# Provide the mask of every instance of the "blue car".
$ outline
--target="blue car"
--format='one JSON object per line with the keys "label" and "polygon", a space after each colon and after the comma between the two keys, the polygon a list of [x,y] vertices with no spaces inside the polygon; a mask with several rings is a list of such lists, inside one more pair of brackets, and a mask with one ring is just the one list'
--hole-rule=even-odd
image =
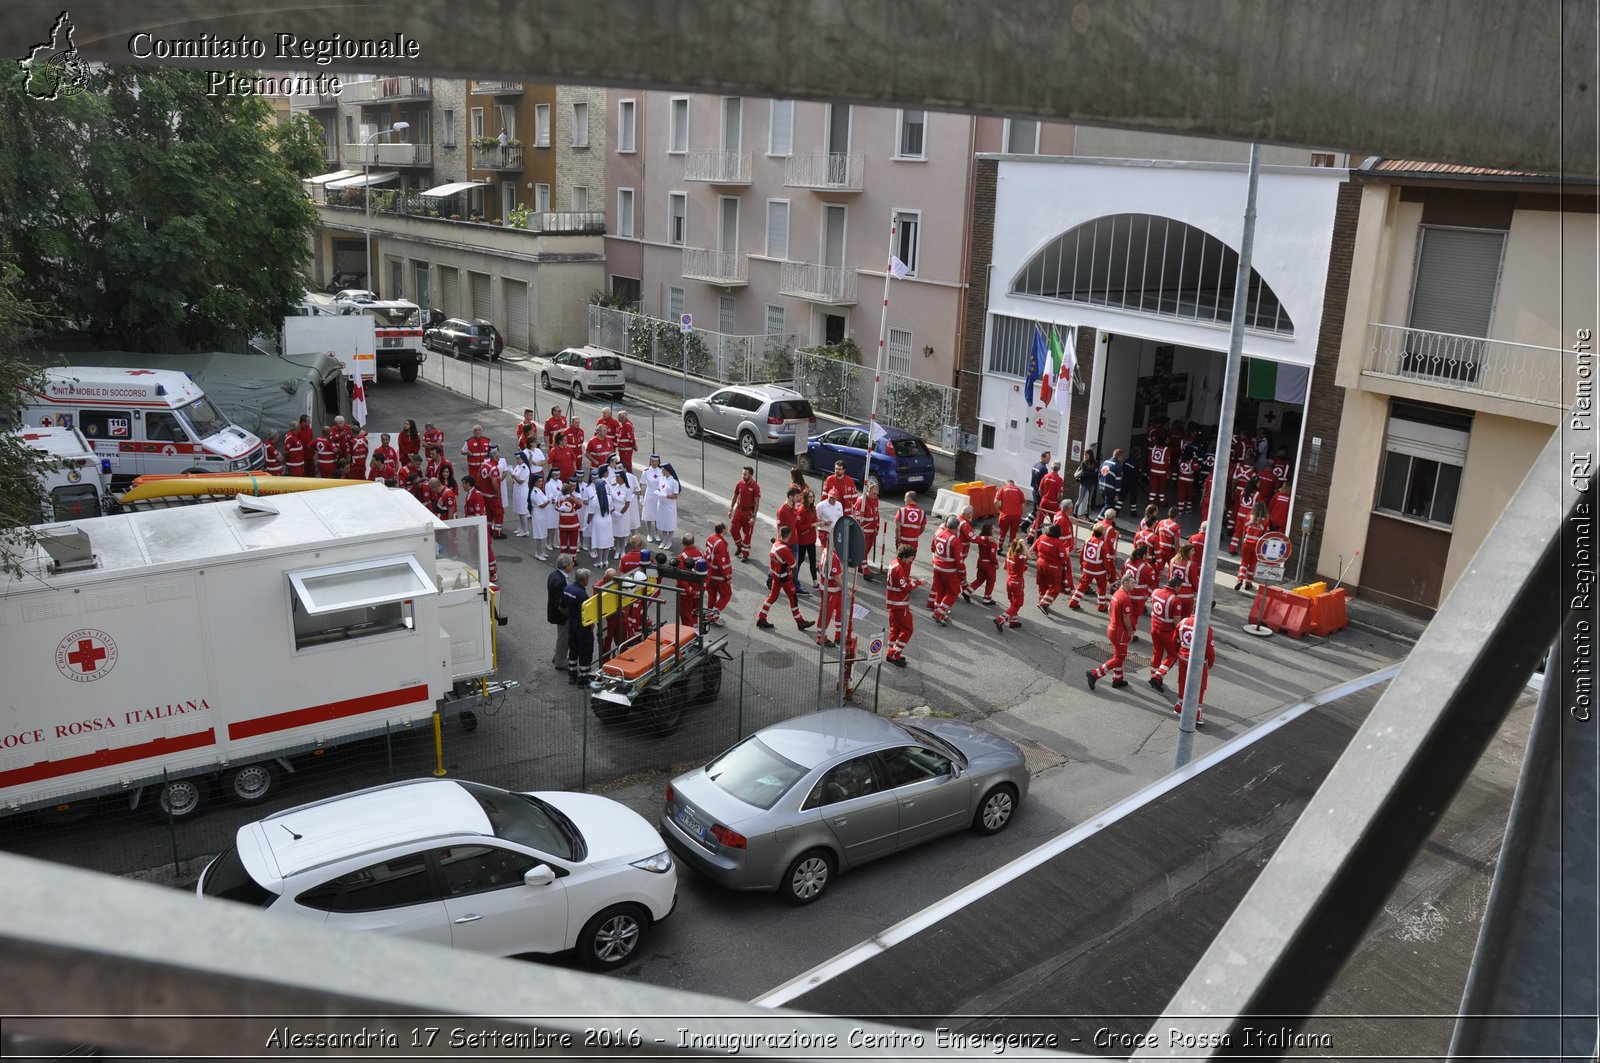
{"label": "blue car", "polygon": [[[877,477],[884,495],[906,491],[931,492],[934,478],[934,464],[931,454],[921,438],[898,428],[885,427],[871,454],[871,475]],[[864,426],[844,426],[809,438],[807,452],[812,469],[825,475],[832,473],[836,462],[843,461],[847,472],[860,486],[864,485],[868,454],[868,429]]]}

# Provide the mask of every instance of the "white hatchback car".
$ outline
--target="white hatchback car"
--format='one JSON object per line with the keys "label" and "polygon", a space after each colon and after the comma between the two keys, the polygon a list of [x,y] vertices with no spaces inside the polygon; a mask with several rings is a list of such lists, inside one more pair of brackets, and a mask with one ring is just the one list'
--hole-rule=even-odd
{"label": "white hatchback car", "polygon": [[583,346],[564,350],[550,359],[540,374],[540,385],[546,390],[569,391],[574,398],[581,399],[588,395],[596,395],[619,400],[625,395],[625,378],[622,360],[613,352],[595,346]]}
{"label": "white hatchback car", "polygon": [[678,872],[658,833],[644,818],[611,799],[571,792],[518,793],[471,782],[423,778],[381,786],[296,807],[238,828],[235,845],[208,864],[196,886],[199,896],[233,900],[336,927],[392,934],[494,955],[549,954],[574,949],[585,966],[599,971],[619,967],[633,957],[649,929],[673,912]]}

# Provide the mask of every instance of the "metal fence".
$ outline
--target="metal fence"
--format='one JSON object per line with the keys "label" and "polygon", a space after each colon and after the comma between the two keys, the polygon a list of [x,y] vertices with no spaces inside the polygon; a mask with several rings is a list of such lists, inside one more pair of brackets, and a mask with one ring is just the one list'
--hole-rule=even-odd
{"label": "metal fence", "polygon": [[[810,349],[794,351],[794,380],[796,389],[804,393],[815,409],[849,421],[866,421],[871,412],[874,370]],[[880,423],[903,429],[925,439],[940,440],[942,427],[956,423],[958,392],[955,388],[887,371],[882,374],[877,409]]]}
{"label": "metal fence", "polygon": [[1368,349],[1363,365],[1364,372],[1503,398],[1515,399],[1557,409],[1565,407],[1563,373],[1572,362],[1569,352],[1562,349],[1421,330],[1370,322],[1368,329]]}
{"label": "metal fence", "polygon": [[678,324],[646,315],[590,304],[589,309],[589,343],[653,365],[681,371],[722,383],[757,383],[789,380],[793,375],[793,352],[798,338],[796,334],[732,335],[698,329],[684,333]]}

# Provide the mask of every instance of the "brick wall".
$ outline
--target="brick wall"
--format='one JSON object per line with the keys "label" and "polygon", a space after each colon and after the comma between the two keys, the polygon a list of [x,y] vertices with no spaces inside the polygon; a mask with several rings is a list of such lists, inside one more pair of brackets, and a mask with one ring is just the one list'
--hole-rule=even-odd
{"label": "brick wall", "polygon": [[[606,89],[560,85],[556,89],[555,120],[556,179],[552,194],[552,210],[570,211],[572,189],[577,186],[588,187],[588,210],[601,212],[606,206]],[[573,102],[586,102],[588,106],[588,147],[572,147]]]}
{"label": "brick wall", "polygon": [[[1071,464],[1071,444],[1073,440],[1082,441],[1087,447],[1092,442],[1088,430],[1087,418],[1093,378],[1093,371],[1098,335],[1096,330],[1085,326],[1079,326],[1076,331],[1076,349],[1077,367],[1074,377],[1074,390],[1069,417],[1066,451],[1059,456],[1063,463],[1063,470],[1077,467]],[[1081,393],[1077,389],[1077,383],[1081,380],[1083,387]]]}
{"label": "brick wall", "polygon": [[[1298,521],[1304,512],[1314,513],[1316,522],[1304,545],[1308,571],[1316,571],[1337,450],[1345,390],[1334,383],[1341,345],[1362,187],[1354,181],[1342,184],[1337,198],[1327,274],[1323,312],[1305,412],[1304,443],[1297,472],[1295,526],[1288,531],[1296,550],[1302,549]],[[1323,440],[1316,470],[1310,469],[1311,440],[1316,436]],[[1297,571],[1297,559],[1290,559],[1289,571]],[[1319,576],[1337,577],[1338,573],[1315,573]]]}
{"label": "brick wall", "polygon": [[[958,424],[963,431],[977,433],[983,371],[983,344],[989,294],[990,267],[992,260],[998,165],[997,160],[977,160],[975,164],[970,217],[971,234],[966,272],[968,280],[963,330],[960,338]],[[955,478],[959,481],[976,479],[976,453],[957,452]]]}

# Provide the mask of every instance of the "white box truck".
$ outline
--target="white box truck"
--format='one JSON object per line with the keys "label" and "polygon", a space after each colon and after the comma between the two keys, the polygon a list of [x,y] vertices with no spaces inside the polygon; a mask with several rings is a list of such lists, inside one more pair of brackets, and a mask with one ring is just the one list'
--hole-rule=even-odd
{"label": "white box truck", "polygon": [[[294,757],[396,727],[430,722],[437,706],[460,710],[463,693],[493,672],[495,611],[486,572],[487,536],[482,517],[441,523],[407,493],[373,484],[329,490],[99,517],[36,527],[41,544],[21,560],[23,575],[0,582],[0,675],[0,813],[64,806],[106,794],[124,794],[134,807],[144,798],[172,817],[192,816],[216,789],[246,804],[267,797]],[[477,720],[463,709],[462,726],[474,728]]]}

